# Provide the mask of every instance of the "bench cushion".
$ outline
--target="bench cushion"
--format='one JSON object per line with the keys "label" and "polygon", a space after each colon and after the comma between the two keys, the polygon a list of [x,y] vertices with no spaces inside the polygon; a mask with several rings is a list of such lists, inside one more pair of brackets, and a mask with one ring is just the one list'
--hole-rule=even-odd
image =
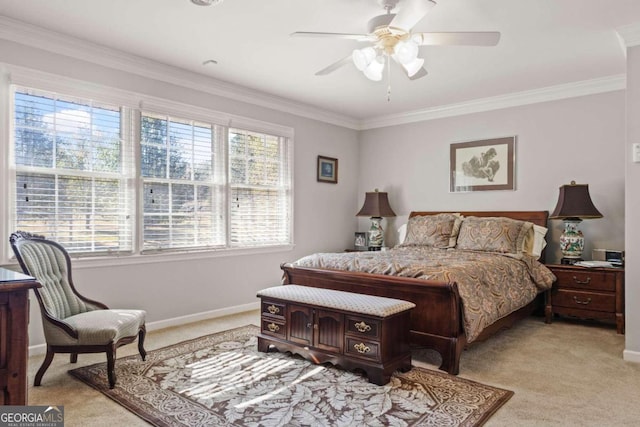
{"label": "bench cushion", "polygon": [[268,288],[258,291],[257,296],[274,298],[294,302],[302,303],[320,307],[330,308],[344,311],[380,317],[382,318],[414,308],[415,304],[407,301],[369,295],[297,285],[282,285]]}

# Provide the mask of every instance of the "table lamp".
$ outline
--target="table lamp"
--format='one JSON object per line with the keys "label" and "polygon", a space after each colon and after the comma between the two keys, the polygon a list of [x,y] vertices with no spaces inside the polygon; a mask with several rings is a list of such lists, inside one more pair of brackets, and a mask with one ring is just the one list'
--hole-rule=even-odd
{"label": "table lamp", "polygon": [[356,216],[369,216],[371,220],[371,226],[368,232],[368,242],[369,250],[381,250],[384,243],[384,238],[383,229],[381,223],[383,217],[392,217],[396,215],[389,204],[387,192],[379,192],[377,188],[373,192],[366,192],[364,204]]}
{"label": "table lamp", "polygon": [[573,264],[578,261],[582,260],[582,253],[584,249],[584,237],[578,226],[583,219],[603,218],[603,216],[596,208],[593,203],[590,196],[587,184],[577,184],[572,180],[570,185],[561,185],[557,205],[549,219],[563,219],[565,228],[560,238],[560,246],[563,256],[560,264]]}

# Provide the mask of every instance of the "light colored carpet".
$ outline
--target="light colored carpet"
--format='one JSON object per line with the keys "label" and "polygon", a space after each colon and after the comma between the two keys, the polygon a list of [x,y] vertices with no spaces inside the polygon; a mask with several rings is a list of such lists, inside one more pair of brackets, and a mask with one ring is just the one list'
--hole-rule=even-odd
{"label": "light colored carpet", "polygon": [[118,381],[114,390],[108,387],[106,361],[69,371],[72,375],[95,388],[146,420],[160,427],[184,425],[195,426],[268,426],[277,427],[294,425],[333,426],[433,426],[468,427],[479,426],[512,396],[512,392],[434,370],[415,367],[405,373],[395,373],[384,387],[369,383],[362,375],[329,366],[316,365],[300,357],[278,352],[263,353],[257,351],[258,326],[250,325],[190,340],[149,352],[144,362],[137,356],[121,358],[116,367]]}
{"label": "light colored carpet", "polygon": [[[514,395],[484,426],[637,426],[640,417],[640,365],[623,361],[624,336],[617,335],[614,328],[558,320],[549,326],[540,318],[532,317],[523,321],[483,343],[478,343],[462,354],[460,377],[514,391]],[[29,387],[29,405],[65,405],[65,427],[86,426],[142,426],[148,424],[99,392],[77,380],[67,373],[69,369],[105,361],[104,354],[79,355],[78,365],[69,364],[68,355],[57,355],[43,378],[42,387]],[[182,341],[249,324],[259,324],[258,310],[246,313],[148,333],[146,345],[147,350],[153,350]],[[433,368],[439,361],[435,353],[423,351],[414,353],[413,365]],[[31,384],[44,356],[36,356],[29,359],[29,380]],[[119,348],[118,357],[137,354],[136,344]]]}

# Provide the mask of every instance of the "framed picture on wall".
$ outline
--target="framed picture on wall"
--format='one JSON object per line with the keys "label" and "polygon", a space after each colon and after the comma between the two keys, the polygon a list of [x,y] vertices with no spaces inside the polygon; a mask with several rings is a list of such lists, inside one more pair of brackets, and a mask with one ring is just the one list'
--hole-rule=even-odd
{"label": "framed picture on wall", "polygon": [[319,155],[317,159],[317,182],[338,183],[338,159],[322,156]]}
{"label": "framed picture on wall", "polygon": [[496,190],[515,190],[515,146],[516,136],[456,143],[450,144],[450,192],[466,192]]}

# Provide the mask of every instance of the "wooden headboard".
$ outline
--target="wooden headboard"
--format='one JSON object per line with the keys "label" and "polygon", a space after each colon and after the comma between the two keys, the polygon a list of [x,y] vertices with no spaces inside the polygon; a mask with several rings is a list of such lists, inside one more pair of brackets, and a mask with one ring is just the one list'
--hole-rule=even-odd
{"label": "wooden headboard", "polygon": [[[547,224],[549,212],[545,210],[546,211],[413,211],[409,214],[409,218],[416,216],[433,215],[441,213],[459,213],[466,217],[466,216],[489,217],[507,217],[513,219],[530,222],[537,225],[548,228]],[[545,262],[546,253],[544,248],[539,259],[541,262]]]}
{"label": "wooden headboard", "polygon": [[513,219],[524,221],[528,221],[543,227],[547,227],[548,215],[549,215],[548,211],[412,211],[409,215],[409,217],[417,216],[432,215],[443,213],[459,213],[465,216],[490,217],[507,217]]}

